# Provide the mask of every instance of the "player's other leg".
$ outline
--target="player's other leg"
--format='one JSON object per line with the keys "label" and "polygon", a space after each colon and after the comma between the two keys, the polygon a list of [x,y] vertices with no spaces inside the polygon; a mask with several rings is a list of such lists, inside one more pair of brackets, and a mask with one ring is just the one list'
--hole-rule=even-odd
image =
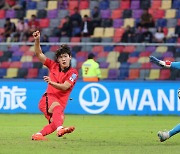
{"label": "player's other leg", "polygon": [[[50,123],[44,127],[41,131],[37,133],[32,135],[32,140],[47,140],[47,138],[45,136],[50,134],[54,132],[56,129],[56,127],[54,123],[52,122]],[[50,120],[49,118],[48,121]]]}
{"label": "player's other leg", "polygon": [[161,143],[162,142],[163,142],[169,138],[169,132],[167,131],[159,131],[158,133],[158,137]]}
{"label": "player's other leg", "polygon": [[41,133],[37,133],[32,135],[32,140],[37,141],[42,141],[45,140],[43,141],[47,140],[48,140],[48,139],[44,137]]}
{"label": "player's other leg", "polygon": [[48,111],[53,114],[52,115],[53,122],[55,125],[57,129],[57,136],[60,137],[68,133],[72,133],[75,129],[75,127],[73,126],[67,127],[63,127],[64,119],[64,107],[59,104],[61,103],[57,102],[53,102]]}
{"label": "player's other leg", "polygon": [[75,129],[75,127],[74,126],[64,127],[62,125],[64,121],[64,114],[65,113],[61,112],[60,116],[57,117],[60,117],[61,125],[60,124],[57,128],[57,135],[58,137],[62,137],[64,135],[68,133],[72,133]]}
{"label": "player's other leg", "polygon": [[48,125],[44,126],[42,130],[37,133],[33,134],[32,136],[32,140],[46,140],[48,139],[44,136],[46,136],[52,133],[56,130],[57,127],[55,125],[52,121],[51,118],[52,120],[52,114],[48,113],[47,114],[46,105],[46,98],[44,95],[40,101],[39,106],[40,111],[43,112],[43,113],[45,117],[49,123]]}
{"label": "player's other leg", "polygon": [[[158,136],[160,141],[163,142],[176,134],[180,132],[180,124],[176,125],[172,130],[168,131],[160,131],[158,132]],[[178,89],[178,96],[180,100],[180,89]]]}
{"label": "player's other leg", "polygon": [[163,142],[176,134],[180,132],[180,124],[177,125],[172,129],[169,131],[160,131],[158,132],[158,136],[161,142]]}

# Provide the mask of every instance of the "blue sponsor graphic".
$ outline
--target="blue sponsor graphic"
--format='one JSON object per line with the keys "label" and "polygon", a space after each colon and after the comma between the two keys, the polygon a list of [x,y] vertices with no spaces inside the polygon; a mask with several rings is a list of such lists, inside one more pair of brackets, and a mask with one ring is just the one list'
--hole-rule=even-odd
{"label": "blue sponsor graphic", "polygon": [[93,83],[89,83],[77,82],[76,86],[71,95],[73,99],[72,103],[69,104],[66,110],[67,113],[82,114],[104,114],[127,115],[148,115],[163,114],[167,115],[169,114],[180,115],[180,103],[178,99],[177,92],[180,86],[179,82],[143,82],[135,81],[137,82],[130,81],[114,82],[110,82],[106,81],[106,82]]}
{"label": "blue sponsor graphic", "polygon": [[[72,92],[70,97],[73,100],[69,100],[65,113],[74,114],[103,114],[126,115],[145,115],[162,114],[167,115],[169,114],[180,115],[180,102],[178,99],[177,92],[180,86],[179,82],[145,82],[135,81],[137,82],[130,81],[110,82],[110,81],[94,83],[87,83],[78,81],[75,86]],[[38,107],[38,103],[41,97],[46,90],[47,84],[41,80],[0,80],[0,113],[40,113]]]}
{"label": "blue sponsor graphic", "polygon": [[47,84],[44,82],[37,80],[0,80],[0,112],[3,113],[40,113],[39,109],[38,108],[38,103],[41,97],[45,91]]}

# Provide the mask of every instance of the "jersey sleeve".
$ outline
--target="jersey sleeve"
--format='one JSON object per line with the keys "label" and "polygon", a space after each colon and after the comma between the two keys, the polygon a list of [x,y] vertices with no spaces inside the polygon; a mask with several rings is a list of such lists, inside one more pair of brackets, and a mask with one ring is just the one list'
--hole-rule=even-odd
{"label": "jersey sleeve", "polygon": [[171,68],[180,69],[180,62],[171,62]]}
{"label": "jersey sleeve", "polygon": [[66,81],[70,83],[72,85],[74,85],[76,82],[78,78],[78,72],[76,71],[71,71],[68,75],[66,79]]}
{"label": "jersey sleeve", "polygon": [[51,68],[55,62],[52,60],[48,58],[46,58],[46,60],[44,64],[46,66],[50,69],[51,69]]}

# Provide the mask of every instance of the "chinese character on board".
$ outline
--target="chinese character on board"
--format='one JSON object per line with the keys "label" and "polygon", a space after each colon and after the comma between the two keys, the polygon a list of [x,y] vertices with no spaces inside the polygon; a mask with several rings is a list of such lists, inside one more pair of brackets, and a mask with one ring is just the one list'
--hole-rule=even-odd
{"label": "chinese character on board", "polygon": [[22,103],[26,100],[26,88],[18,88],[17,86],[13,86],[12,89],[11,89],[6,86],[2,86],[2,88],[0,88],[0,109],[9,110],[9,109],[12,110],[19,108],[21,108],[25,110],[26,110],[26,106]]}

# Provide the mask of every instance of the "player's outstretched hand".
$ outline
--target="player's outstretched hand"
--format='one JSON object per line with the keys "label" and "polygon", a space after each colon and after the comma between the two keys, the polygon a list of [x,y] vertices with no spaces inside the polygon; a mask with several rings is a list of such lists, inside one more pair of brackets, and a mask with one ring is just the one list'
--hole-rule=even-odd
{"label": "player's outstretched hand", "polygon": [[45,81],[49,84],[51,84],[51,80],[49,76],[44,76],[43,79],[44,77],[44,81]]}
{"label": "player's outstretched hand", "polygon": [[34,33],[32,34],[35,40],[40,39],[40,32],[38,31],[34,31],[36,32],[32,32]]}
{"label": "player's outstretched hand", "polygon": [[164,61],[160,60],[153,56],[151,56],[149,57],[151,62],[156,64],[157,65],[162,67],[169,68],[171,67],[171,62],[169,61]]}

